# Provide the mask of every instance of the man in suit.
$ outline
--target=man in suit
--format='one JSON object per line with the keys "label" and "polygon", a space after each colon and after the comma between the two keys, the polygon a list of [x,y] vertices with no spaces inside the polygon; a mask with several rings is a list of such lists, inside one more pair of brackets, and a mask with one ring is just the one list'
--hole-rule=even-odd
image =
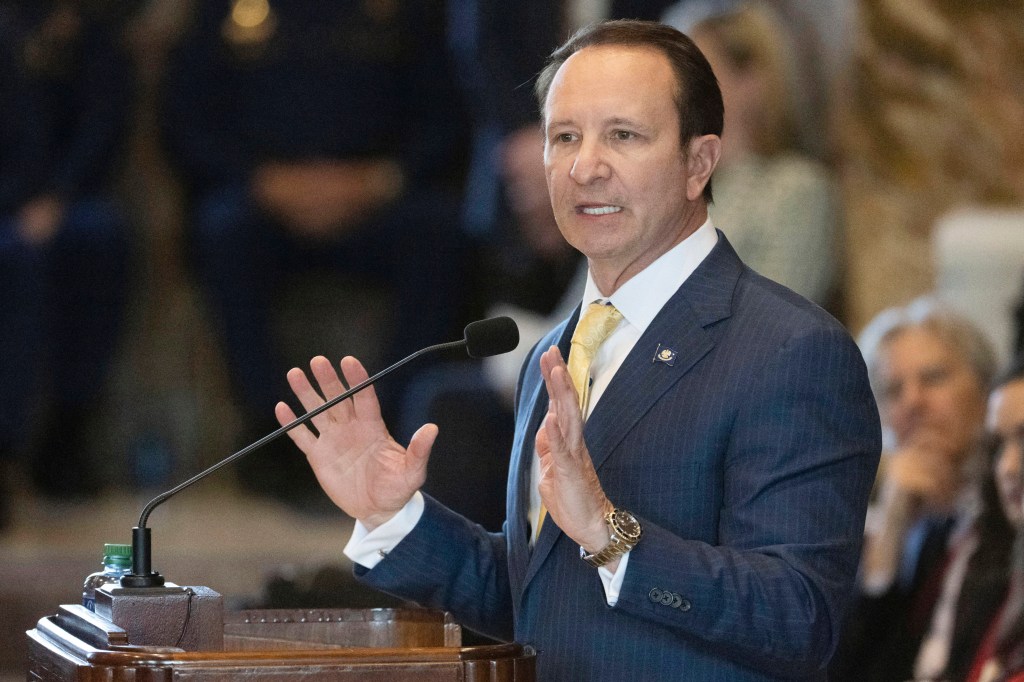
{"label": "man in suit", "polygon": [[[843,328],[819,308],[746,268],[708,220],[709,181],[720,154],[722,100],[708,63],[687,37],[664,25],[629,21],[604,23],[580,33],[554,53],[536,88],[544,111],[545,165],[554,212],[564,238],[589,258],[584,319],[609,302],[620,314],[577,391],[564,360],[581,315],[578,310],[533,349],[520,378],[506,520],[502,533],[489,533],[418,492],[438,427],[425,424],[404,448],[390,437],[371,389],[313,419],[315,428],[290,431],[330,498],[358,521],[346,550],[363,582],[422,604],[448,609],[468,628],[537,648],[539,679],[668,679],[713,680],[822,679],[842,621],[858,560],[865,510],[880,451],[880,430],[861,355]],[[310,361],[318,390],[301,369],[289,371],[289,384],[306,410],[342,392],[343,382],[326,357]],[[348,356],[340,363],[347,385],[368,376],[359,362]],[[276,412],[282,424],[295,416],[282,402]]]}

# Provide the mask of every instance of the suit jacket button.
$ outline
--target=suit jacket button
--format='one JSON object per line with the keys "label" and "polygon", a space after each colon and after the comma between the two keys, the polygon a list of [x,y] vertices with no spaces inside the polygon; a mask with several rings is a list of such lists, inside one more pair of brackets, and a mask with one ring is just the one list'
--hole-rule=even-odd
{"label": "suit jacket button", "polygon": [[658,588],[652,588],[649,593],[649,600],[655,603],[660,603],[663,595],[663,591]]}
{"label": "suit jacket button", "polygon": [[682,597],[678,606],[679,610],[685,612],[691,610],[691,605],[690,601]]}

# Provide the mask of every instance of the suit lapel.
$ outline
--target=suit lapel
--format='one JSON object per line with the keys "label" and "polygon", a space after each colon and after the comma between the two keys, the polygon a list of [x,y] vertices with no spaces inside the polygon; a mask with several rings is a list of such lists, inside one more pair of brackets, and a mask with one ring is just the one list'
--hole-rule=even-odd
{"label": "suit lapel", "polygon": [[[733,292],[744,266],[723,234],[718,232],[719,241],[710,254],[669,300],[642,335],[617,372],[585,425],[585,440],[597,470],[625,436],[661,396],[678,381],[714,347],[714,337],[706,328],[730,315]],[[527,439],[520,450],[520,466],[526,466],[525,478],[520,476],[520,497],[528,496],[529,470],[533,455],[534,438],[547,408],[547,396],[541,379],[533,413],[530,418]],[[524,589],[543,563],[561,532],[555,524],[549,522],[544,525],[529,559],[523,582]],[[563,327],[559,343],[563,357],[567,357],[571,336],[579,311]],[[659,347],[673,350],[676,354],[672,364],[655,359]],[[526,515],[525,506],[521,505],[523,519]]]}
{"label": "suit lapel", "polygon": [[[707,332],[707,327],[731,315],[731,299],[742,265],[723,235],[719,232],[719,242],[708,257],[669,300],[642,335],[613,378],[585,426],[585,438],[596,469],[600,470],[602,464],[626,435],[665,392],[714,347],[714,335]],[[667,350],[672,359],[658,355]]]}
{"label": "suit lapel", "polygon": [[[676,295],[666,306],[641,337],[615,375],[593,412],[585,427],[585,438],[595,466],[598,470],[619,443],[658,399],[712,348],[714,344],[682,297]],[[671,364],[654,359],[661,348],[667,348],[676,354]]]}

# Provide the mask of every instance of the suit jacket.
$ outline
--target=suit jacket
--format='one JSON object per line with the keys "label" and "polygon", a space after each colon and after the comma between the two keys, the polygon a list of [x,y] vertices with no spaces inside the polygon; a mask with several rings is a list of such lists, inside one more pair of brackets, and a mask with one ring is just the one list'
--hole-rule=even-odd
{"label": "suit jacket", "polygon": [[[517,640],[537,648],[539,679],[564,680],[688,679],[702,680],[824,679],[824,668],[836,644],[858,562],[866,505],[881,448],[878,416],[859,351],[843,328],[821,309],[745,267],[721,233],[716,247],[664,306],[619,369],[586,423],[585,438],[608,499],[639,516],[645,534],[632,551],[618,602],[609,608],[597,572],[580,559],[579,547],[549,519],[532,550],[528,546],[527,505],[535,435],[548,405],[537,356],[553,342],[566,354],[578,311],[538,344],[524,368],[519,390],[506,519],[502,533],[489,534],[428,498],[424,515],[414,530],[373,570],[355,569],[366,583],[421,603],[450,610],[466,626],[496,637]],[[658,359],[666,348],[675,353],[669,360]]]}

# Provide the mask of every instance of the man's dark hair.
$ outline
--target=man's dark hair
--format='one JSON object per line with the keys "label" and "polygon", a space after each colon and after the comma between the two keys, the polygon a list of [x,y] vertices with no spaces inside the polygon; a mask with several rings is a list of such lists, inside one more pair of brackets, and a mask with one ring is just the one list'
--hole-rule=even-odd
{"label": "man's dark hair", "polygon": [[[723,100],[717,80],[707,60],[690,38],[672,27],[656,22],[632,20],[614,20],[583,28],[550,55],[535,84],[535,92],[542,114],[551,84],[558,69],[575,53],[587,47],[598,46],[616,46],[646,48],[658,51],[668,59],[676,78],[676,90],[673,95],[680,121],[680,142],[682,149],[694,137],[710,134],[721,135],[723,126]],[[712,200],[711,183],[710,178],[702,194],[709,204]]]}

